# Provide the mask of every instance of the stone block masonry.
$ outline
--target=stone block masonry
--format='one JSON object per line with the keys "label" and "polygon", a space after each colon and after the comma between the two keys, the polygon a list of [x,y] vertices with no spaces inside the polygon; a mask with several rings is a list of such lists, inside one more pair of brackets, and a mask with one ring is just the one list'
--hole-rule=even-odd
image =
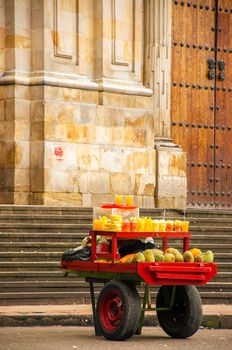
{"label": "stone block masonry", "polygon": [[[184,207],[186,198],[186,158],[182,150],[174,145],[170,137],[170,94],[171,2],[166,0],[151,1],[133,0],[109,0],[47,1],[0,2],[0,167],[0,203],[93,206],[105,202],[113,202],[115,194],[133,194],[136,204],[142,207]],[[159,25],[155,25],[154,19],[160,17]]]}

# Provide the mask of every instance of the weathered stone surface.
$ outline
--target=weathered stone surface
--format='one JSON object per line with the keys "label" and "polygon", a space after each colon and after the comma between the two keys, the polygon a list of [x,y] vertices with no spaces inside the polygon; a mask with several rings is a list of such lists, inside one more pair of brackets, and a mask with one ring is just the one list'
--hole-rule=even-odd
{"label": "weathered stone surface", "polygon": [[135,193],[141,195],[154,197],[156,185],[156,177],[153,175],[136,175],[135,178],[136,187],[135,188]]}
{"label": "weathered stone surface", "polygon": [[168,208],[172,209],[175,208],[175,198],[173,197],[166,197],[156,196],[155,199],[155,206],[158,208]]}
{"label": "weathered stone surface", "polygon": [[165,197],[184,197],[186,193],[187,189],[187,181],[186,177],[163,176],[162,179],[160,176],[159,181],[158,192],[158,196]]}
{"label": "weathered stone surface", "polygon": [[131,149],[131,151],[125,153],[124,170],[130,172],[138,174],[140,173],[141,174],[149,173],[149,153],[145,151],[141,150],[142,151],[134,151],[134,153]]}
{"label": "weathered stone surface", "polygon": [[134,177],[133,175],[127,174],[117,173],[119,174],[111,174],[110,178],[111,186],[112,189],[114,193],[119,194],[130,194],[134,192],[134,186],[135,182]]}
{"label": "weathered stone surface", "polygon": [[17,205],[28,205],[26,204],[30,203],[30,193],[28,192],[22,192],[22,190],[19,191],[21,192],[15,192],[14,195],[14,203]]}
{"label": "weathered stone surface", "polygon": [[55,192],[49,193],[46,192],[42,194],[43,204],[46,205],[52,205],[59,206],[61,202],[65,205],[76,206],[82,206],[82,198],[81,194],[77,193],[53,193]]}
{"label": "weathered stone surface", "polygon": [[148,208],[154,208],[154,203],[155,205],[154,201],[154,197],[152,196],[143,196],[143,207]]}
{"label": "weathered stone surface", "polygon": [[186,165],[187,167],[186,158],[186,154],[177,150],[178,151],[166,150],[160,150],[159,152],[158,150],[159,156],[159,176],[174,176],[185,177],[186,175]]}
{"label": "weathered stone surface", "polygon": [[[186,154],[175,147],[154,149],[154,135],[166,136],[170,133],[169,116],[169,93],[165,90],[161,95],[161,74],[162,62],[155,61],[153,68],[144,60],[144,56],[143,35],[144,30],[160,30],[159,26],[153,28],[153,23],[143,23],[144,5],[142,1],[136,1],[133,8],[129,2],[115,2],[113,12],[107,1],[82,1],[78,3],[78,12],[75,0],[51,2],[29,1],[13,1],[6,9],[4,1],[0,18],[0,50],[4,50],[4,61],[0,53],[0,71],[4,67],[5,74],[1,77],[8,85],[0,86],[0,164],[3,169],[14,169],[8,180],[5,172],[1,179],[1,188],[17,194],[17,201],[20,202],[20,189],[24,193],[22,201],[27,201],[37,204],[77,204],[88,206],[104,201],[113,201],[115,193],[134,194],[136,205],[148,207],[154,205],[154,195],[159,205],[183,206],[186,195]],[[170,80],[168,58],[164,59],[165,67],[165,83],[167,87]],[[153,85],[155,89],[154,94],[146,87]],[[162,21],[167,12],[166,8],[161,14]],[[158,43],[163,54],[162,43]],[[165,30],[169,32],[169,24]],[[17,173],[17,181],[13,180]]]}
{"label": "weathered stone surface", "polygon": [[99,193],[103,194],[104,193],[106,194],[110,192],[110,176],[108,173],[104,173],[92,172],[93,173],[88,173],[88,190],[89,192],[94,194]]}
{"label": "weathered stone surface", "polygon": [[91,200],[92,204],[93,207],[102,205],[102,203],[113,203],[114,201],[114,194],[94,194],[94,192],[91,196]]}
{"label": "weathered stone surface", "polygon": [[91,149],[86,148],[86,152],[82,149],[77,151],[77,158],[78,168],[82,171],[97,171],[101,168],[100,166],[101,162],[100,151],[96,148],[98,147],[94,147]]}
{"label": "weathered stone surface", "polygon": [[15,176],[14,185],[15,191],[19,193],[24,192],[29,192],[30,190],[30,170],[26,168],[25,169],[21,168],[17,169],[15,169]]}
{"label": "weathered stone surface", "polygon": [[30,147],[30,167],[33,168],[43,168],[44,166],[44,143],[39,141],[37,142],[31,142]]}
{"label": "weathered stone surface", "polygon": [[123,154],[122,150],[112,149],[103,150],[101,153],[101,161],[100,159],[101,169],[102,169],[111,173],[122,172],[123,170]]}
{"label": "weathered stone surface", "polygon": [[92,205],[92,200],[91,196],[92,198],[91,194],[83,193],[82,196],[82,205],[85,207],[91,207]]}
{"label": "weathered stone surface", "polygon": [[147,145],[146,138],[147,134],[146,130],[142,129],[126,128],[124,128],[124,145],[134,147],[144,147]]}
{"label": "weathered stone surface", "polygon": [[16,142],[15,145],[15,167],[18,168],[29,168],[30,164],[30,154],[29,143],[27,142]]}

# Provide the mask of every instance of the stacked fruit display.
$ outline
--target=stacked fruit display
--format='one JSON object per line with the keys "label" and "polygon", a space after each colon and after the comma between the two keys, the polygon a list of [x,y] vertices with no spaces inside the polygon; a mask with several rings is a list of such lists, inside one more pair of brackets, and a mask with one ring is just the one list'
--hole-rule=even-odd
{"label": "stacked fruit display", "polygon": [[129,254],[120,259],[119,262],[122,263],[146,262],[173,262],[171,263],[178,262],[199,262],[212,263],[214,259],[213,252],[209,250],[205,253],[202,253],[200,249],[196,248],[186,251],[182,254],[180,251],[175,248],[167,248],[165,252],[161,250],[157,249],[148,249],[143,252],[133,253],[135,254]]}
{"label": "stacked fruit display", "polygon": [[[180,251],[175,248],[167,248],[165,252],[159,249],[148,249],[142,252],[133,253],[126,255],[116,262],[120,263],[124,263],[147,262],[169,262],[173,263],[176,262],[197,262],[212,263],[214,260],[214,256],[213,252],[209,250],[203,254],[200,249],[196,248],[186,251],[182,254]],[[111,263],[111,260],[104,259],[100,259],[95,261],[98,262]]]}

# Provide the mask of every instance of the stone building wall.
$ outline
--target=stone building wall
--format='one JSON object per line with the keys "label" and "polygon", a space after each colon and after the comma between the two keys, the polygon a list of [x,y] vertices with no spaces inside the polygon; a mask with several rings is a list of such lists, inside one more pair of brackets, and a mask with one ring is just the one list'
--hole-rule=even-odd
{"label": "stone building wall", "polygon": [[133,194],[137,205],[141,207],[184,207],[186,200],[186,155],[170,138],[171,1],[165,0],[43,0],[0,1],[0,199],[0,203],[90,206],[112,201],[115,194]]}

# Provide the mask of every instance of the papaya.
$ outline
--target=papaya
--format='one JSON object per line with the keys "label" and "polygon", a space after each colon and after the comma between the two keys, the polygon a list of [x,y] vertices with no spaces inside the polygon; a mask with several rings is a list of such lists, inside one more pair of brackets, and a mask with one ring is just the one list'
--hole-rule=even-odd
{"label": "papaya", "polygon": [[119,262],[122,263],[128,263],[132,262],[132,260],[136,254],[137,253],[132,253],[130,254],[129,254],[121,258],[120,258]]}
{"label": "papaya", "polygon": [[104,259],[98,259],[100,260],[96,260],[93,262],[102,263],[110,263],[111,261]]}

